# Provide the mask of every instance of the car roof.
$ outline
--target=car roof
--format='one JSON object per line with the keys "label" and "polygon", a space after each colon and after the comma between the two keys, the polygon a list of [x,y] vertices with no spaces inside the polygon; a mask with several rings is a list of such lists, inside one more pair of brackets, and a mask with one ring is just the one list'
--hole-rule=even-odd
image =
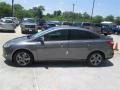
{"label": "car roof", "polygon": [[90,30],[83,28],[73,26],[63,25],[62,26],[52,27],[55,29],[74,29],[81,30],[90,31]]}
{"label": "car roof", "polygon": [[6,18],[1,18],[2,21],[9,21],[7,20],[12,21],[12,19],[8,18],[10,19]]}

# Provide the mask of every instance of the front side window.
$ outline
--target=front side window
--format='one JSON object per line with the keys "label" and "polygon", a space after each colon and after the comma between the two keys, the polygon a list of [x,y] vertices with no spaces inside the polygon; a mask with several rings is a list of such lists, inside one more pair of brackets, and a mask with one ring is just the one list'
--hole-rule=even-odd
{"label": "front side window", "polygon": [[54,31],[49,33],[45,35],[44,36],[45,41],[57,41],[68,40],[68,30],[57,30],[59,31]]}
{"label": "front side window", "polygon": [[84,40],[97,39],[99,38],[99,36],[93,33],[87,31],[79,30],[70,30],[70,40]]}

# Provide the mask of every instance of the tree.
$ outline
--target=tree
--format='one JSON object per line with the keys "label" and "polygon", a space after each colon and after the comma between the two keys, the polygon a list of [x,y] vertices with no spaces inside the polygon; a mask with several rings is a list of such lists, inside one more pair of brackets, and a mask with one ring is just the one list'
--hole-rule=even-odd
{"label": "tree", "polygon": [[65,21],[72,21],[73,19],[73,12],[69,11],[65,11],[67,12],[63,12],[63,16]]}
{"label": "tree", "polygon": [[83,18],[86,19],[90,19],[90,15],[86,12],[83,13]]}
{"label": "tree", "polygon": [[42,18],[43,16],[43,11],[45,10],[43,6],[37,6],[39,7],[34,7],[30,10],[31,12],[32,14],[33,12],[33,16],[37,18]]}
{"label": "tree", "polygon": [[59,11],[54,11],[54,16],[60,16],[62,14],[61,10],[57,10]]}
{"label": "tree", "polygon": [[14,4],[14,16],[20,19],[24,18],[25,17],[30,17],[28,18],[33,17],[33,13],[29,10],[25,10],[24,7],[19,4]]}
{"label": "tree", "polygon": [[101,16],[97,16],[93,17],[93,22],[96,23],[101,23],[103,21],[103,17]]}
{"label": "tree", "polygon": [[106,17],[105,20],[108,21],[114,22],[114,16],[110,15]]}
{"label": "tree", "polygon": [[52,15],[49,13],[47,13],[46,16],[50,17]]}
{"label": "tree", "polygon": [[82,14],[80,13],[74,13],[74,21],[79,22],[80,22],[82,18]]}
{"label": "tree", "polygon": [[0,2],[0,17],[7,17],[12,16],[12,12],[11,7],[12,9],[11,5],[8,4],[4,2]]}
{"label": "tree", "polygon": [[51,18],[56,17],[52,14],[48,13],[45,15],[49,18]]}
{"label": "tree", "polygon": [[33,18],[34,17],[32,12],[31,12],[28,10],[23,10],[23,19],[24,17]]}
{"label": "tree", "polygon": [[120,25],[120,17],[116,17],[115,22],[116,24]]}
{"label": "tree", "polygon": [[23,7],[19,4],[14,4],[14,16],[21,19],[24,17],[25,12]]}

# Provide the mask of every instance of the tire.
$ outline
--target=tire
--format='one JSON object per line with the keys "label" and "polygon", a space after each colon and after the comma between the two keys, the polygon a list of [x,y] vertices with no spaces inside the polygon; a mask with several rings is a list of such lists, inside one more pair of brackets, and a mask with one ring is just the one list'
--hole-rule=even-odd
{"label": "tire", "polygon": [[88,65],[93,67],[97,67],[103,64],[104,60],[104,55],[103,54],[98,52],[95,52],[93,53],[88,56],[87,63]]}
{"label": "tire", "polygon": [[17,51],[13,56],[13,60],[16,65],[22,67],[24,67],[32,65],[34,60],[32,59],[34,59],[32,54],[30,52],[22,50],[23,51]]}
{"label": "tire", "polygon": [[25,31],[22,30],[21,33],[24,34],[25,34]]}

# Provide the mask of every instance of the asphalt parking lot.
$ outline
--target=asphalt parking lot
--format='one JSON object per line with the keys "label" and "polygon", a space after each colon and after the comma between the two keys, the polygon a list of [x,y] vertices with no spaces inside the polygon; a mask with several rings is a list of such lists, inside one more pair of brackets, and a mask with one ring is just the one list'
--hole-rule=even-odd
{"label": "asphalt parking lot", "polygon": [[[2,56],[2,45],[7,41],[10,39],[17,37],[22,36],[19,26],[16,30],[16,33],[0,33],[0,90],[119,90],[120,88],[120,53],[117,51],[112,59],[106,61],[106,64],[100,67],[89,67],[85,64],[84,63],[72,62],[54,62],[50,63],[46,62],[41,63],[37,63],[30,67],[26,67],[22,68],[20,67],[16,67],[10,63],[7,62]],[[114,38],[114,41],[119,43],[120,41],[120,36],[114,35],[111,36]]]}

